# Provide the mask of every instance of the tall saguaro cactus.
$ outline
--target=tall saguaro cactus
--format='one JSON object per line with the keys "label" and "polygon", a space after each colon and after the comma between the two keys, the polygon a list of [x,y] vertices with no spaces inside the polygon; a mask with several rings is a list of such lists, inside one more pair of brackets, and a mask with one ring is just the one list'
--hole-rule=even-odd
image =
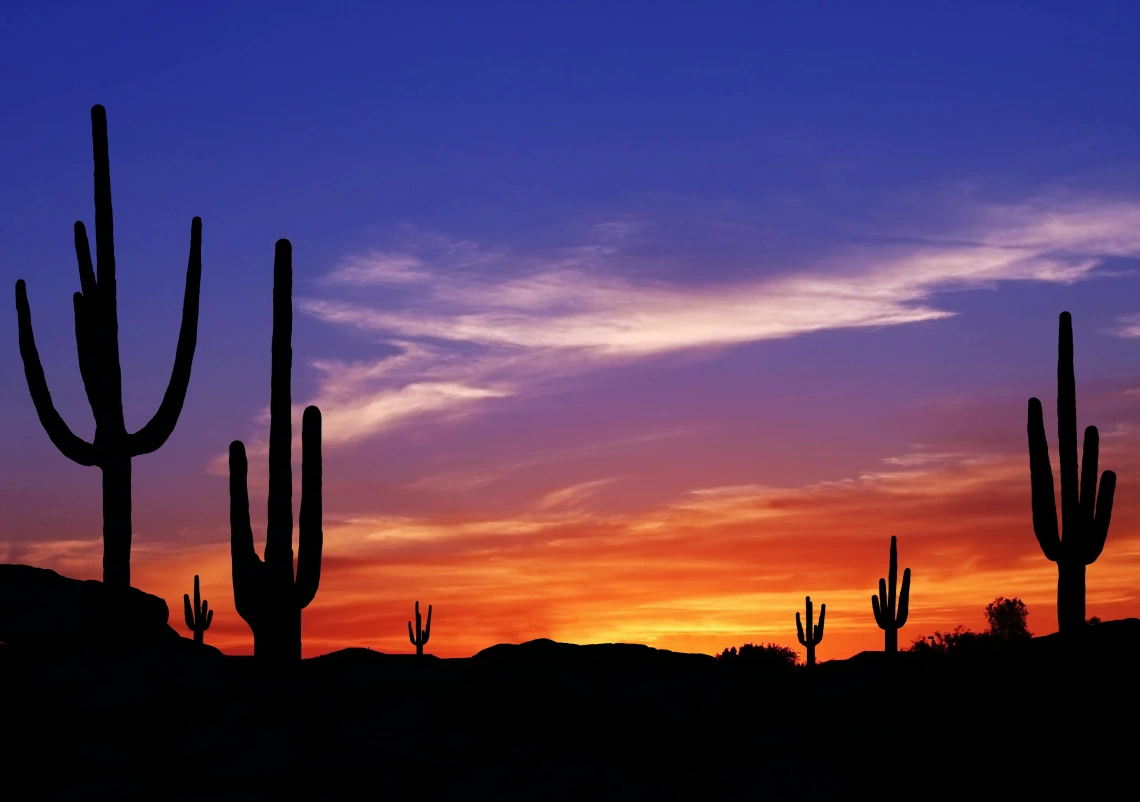
{"label": "tall saguaro cactus", "polygon": [[911,575],[909,567],[904,570],[902,588],[897,597],[897,612],[896,605],[897,562],[897,538],[892,535],[890,548],[889,579],[889,597],[887,580],[879,579],[879,596],[872,595],[872,606],[877,624],[885,633],[884,652],[895,653],[898,649],[898,630],[905,625],[908,615],[910,580]]}
{"label": "tall saguaro cactus", "polygon": [[1044,555],[1058,564],[1058,587],[1057,602],[1059,631],[1066,632],[1085,624],[1086,567],[1098,558],[1105,546],[1112,510],[1116,481],[1115,472],[1104,471],[1097,498],[1099,435],[1095,425],[1085,429],[1083,458],[1078,486],[1077,431],[1072,322],[1070,313],[1060,314],[1058,354],[1058,393],[1057,406],[1061,495],[1061,529],[1059,534],[1052,472],[1041,404],[1037,398],[1029,398],[1027,427],[1029,446],[1033,527]]}
{"label": "tall saguaro cactus", "polygon": [[184,593],[184,611],[186,627],[194,633],[194,642],[201,645],[204,641],[204,632],[209,629],[212,622],[213,610],[208,609],[208,602],[201,599],[200,592],[199,575],[194,576],[194,598],[192,607],[189,595]]}
{"label": "tall saguaro cactus", "polygon": [[290,241],[281,238],[276,244],[274,269],[271,394],[270,409],[268,524],[263,561],[255,551],[250,521],[247,482],[247,460],[243,442],[233,441],[229,448],[231,552],[235,607],[254,633],[254,656],[278,662],[295,662],[301,660],[301,612],[315,597],[319,583],[323,545],[322,510],[321,412],[315,405],[305,409],[302,424],[302,473],[299,524],[299,548],[294,575],[291,451],[291,402],[292,258]]}
{"label": "tall saguaro cactus", "polygon": [[429,608],[426,628],[421,628],[422,622],[418,600],[415,603],[415,629],[413,633],[412,623],[408,621],[408,629],[410,641],[416,648],[416,654],[422,656],[424,647],[427,643],[430,637],[430,632],[432,608],[429,604]]}
{"label": "tall saguaro cactus", "polygon": [[806,663],[810,667],[816,664],[815,648],[821,642],[824,631],[826,604],[821,605],[820,614],[818,624],[813,627],[813,607],[810,597],[805,597],[806,605],[806,615],[807,627],[805,636],[805,629],[801,621],[799,612],[796,613],[797,632],[799,643],[805,647],[807,656]]}
{"label": "tall saguaro cactus", "polygon": [[131,458],[159,450],[173,432],[185,400],[196,343],[201,269],[201,218],[193,218],[182,318],[173,369],[165,395],[155,415],[142,429],[128,434],[124,422],[118,337],[116,274],[106,114],[101,104],[91,108],[94,161],[94,188],[97,271],[93,264],[84,223],[75,222],[74,237],[82,291],[73,295],[78,362],[85,390],[97,426],[91,444],[74,434],[54,407],[34,339],[25,281],[17,280],[16,291],[20,350],[29,390],[40,421],[53,444],[66,457],[83,466],[98,466],[102,472],[103,523],[103,582],[118,589],[130,588],[131,514]]}

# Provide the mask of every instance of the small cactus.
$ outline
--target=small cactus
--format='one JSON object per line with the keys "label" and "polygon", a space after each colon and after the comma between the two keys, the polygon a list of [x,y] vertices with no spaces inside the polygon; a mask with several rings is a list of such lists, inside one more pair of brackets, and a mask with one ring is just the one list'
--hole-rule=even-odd
{"label": "small cactus", "polygon": [[810,597],[805,597],[807,628],[806,633],[801,621],[799,612],[796,613],[796,623],[799,643],[805,647],[807,656],[806,661],[807,666],[816,665],[815,648],[821,641],[823,636],[826,608],[826,604],[822,604],[818,623],[813,627],[813,607]]}
{"label": "small cactus", "polygon": [[418,601],[415,602],[415,630],[413,631],[412,623],[408,621],[408,630],[410,641],[416,648],[416,655],[423,656],[423,648],[430,638],[430,633],[432,606],[429,606],[426,628],[421,629],[422,621]]}
{"label": "small cactus", "polygon": [[204,641],[204,632],[209,629],[212,622],[213,610],[208,609],[208,602],[201,599],[200,592],[199,575],[194,575],[194,599],[192,607],[189,595],[184,594],[185,625],[194,633],[194,642],[201,645]]}
{"label": "small cactus", "polygon": [[897,558],[897,538],[892,535],[890,549],[889,578],[889,597],[887,581],[879,578],[879,596],[872,595],[872,605],[877,624],[885,632],[885,641],[884,652],[895,654],[898,650],[898,629],[905,625],[908,616],[910,579],[910,568],[905,568],[901,591],[897,597],[897,614],[896,608]]}

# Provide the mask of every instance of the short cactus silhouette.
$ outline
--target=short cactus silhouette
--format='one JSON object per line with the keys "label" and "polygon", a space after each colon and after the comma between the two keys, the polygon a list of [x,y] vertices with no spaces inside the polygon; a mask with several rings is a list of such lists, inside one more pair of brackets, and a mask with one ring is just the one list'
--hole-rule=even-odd
{"label": "short cactus silhouette", "polygon": [[319,583],[323,547],[322,508],[321,415],[319,408],[310,405],[303,413],[301,501],[299,519],[299,551],[294,575],[291,451],[291,377],[292,283],[291,244],[283,238],[276,243],[274,271],[272,355],[270,416],[268,522],[264,561],[256,554],[250,521],[247,482],[247,460],[243,442],[233,441],[229,450],[230,486],[231,557],[235,608],[253,631],[255,657],[286,663],[301,660],[301,612],[315,597]]}
{"label": "short cactus silhouette", "polygon": [[200,598],[199,575],[194,576],[194,598],[192,607],[189,595],[184,594],[185,625],[194,633],[194,642],[201,645],[204,641],[204,632],[209,629],[212,622],[213,610],[208,609],[208,602]]}
{"label": "short cactus silhouette", "polygon": [[821,605],[818,623],[813,628],[813,607],[810,597],[805,597],[806,605],[806,615],[807,627],[805,636],[805,629],[801,621],[799,612],[796,613],[797,634],[799,642],[806,650],[806,665],[811,666],[816,665],[815,647],[821,642],[824,631],[826,604]]}
{"label": "short cactus silhouette", "polygon": [[1070,313],[1060,314],[1058,354],[1058,395],[1057,406],[1061,495],[1061,527],[1059,535],[1052,471],[1040,400],[1032,397],[1028,403],[1028,422],[1033,528],[1044,555],[1059,566],[1057,602],[1059,632],[1071,631],[1084,625],[1086,567],[1098,558],[1105,546],[1112,510],[1116,481],[1115,472],[1104,471],[1097,498],[1099,435],[1096,426],[1086,427],[1080,477],[1078,485],[1077,429],[1072,324]]}
{"label": "short cactus silhouette", "polygon": [[889,596],[888,592],[888,580],[879,579],[879,596],[872,595],[872,606],[877,624],[885,633],[884,652],[895,654],[898,650],[898,630],[904,626],[908,617],[910,578],[910,568],[905,568],[901,591],[898,595],[896,611],[897,555],[897,538],[892,535],[890,549],[889,578]]}
{"label": "short cactus silhouette", "polygon": [[116,277],[106,112],[100,104],[91,108],[94,159],[95,215],[97,270],[93,265],[86,231],[82,222],[75,222],[74,237],[82,291],[73,295],[76,337],[80,372],[97,428],[91,444],[74,434],[54,407],[35,342],[24,280],[16,283],[19,346],[29,390],[41,423],[52,442],[63,455],[82,466],[98,466],[102,472],[103,528],[103,583],[121,589],[130,588],[131,514],[131,458],[159,450],[173,432],[186,396],[196,344],[201,270],[201,219],[192,219],[189,257],[181,324],[171,377],[162,402],[152,419],[140,430],[128,434],[124,423],[118,337]]}
{"label": "short cactus silhouette", "polygon": [[427,643],[430,637],[430,632],[432,608],[429,604],[429,608],[426,628],[421,629],[422,623],[418,600],[415,603],[415,630],[413,631],[412,623],[408,621],[408,629],[410,641],[416,648],[416,655],[423,655],[423,648]]}

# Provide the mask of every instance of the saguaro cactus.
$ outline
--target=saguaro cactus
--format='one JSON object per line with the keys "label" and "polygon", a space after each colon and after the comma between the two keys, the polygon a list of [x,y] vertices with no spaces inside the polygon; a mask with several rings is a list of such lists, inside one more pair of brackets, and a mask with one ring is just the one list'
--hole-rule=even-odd
{"label": "saguaro cactus", "polygon": [[1072,325],[1071,314],[1064,312],[1060,315],[1058,355],[1058,393],[1057,406],[1061,495],[1061,531],[1059,535],[1052,471],[1041,404],[1037,398],[1028,399],[1028,429],[1033,527],[1044,555],[1058,564],[1058,625],[1061,632],[1070,631],[1085,624],[1085,595],[1086,567],[1098,558],[1105,546],[1111,515],[1117,476],[1111,470],[1103,473],[1097,498],[1099,435],[1096,426],[1086,427],[1080,479],[1078,486],[1077,429]]}
{"label": "saguaro cactus", "polygon": [[268,521],[264,561],[255,552],[249,514],[246,453],[242,441],[232,441],[229,451],[230,485],[231,552],[235,607],[254,633],[254,657],[283,662],[295,662],[301,659],[301,612],[313,599],[318,589],[323,546],[322,511],[321,414],[317,406],[308,406],[302,416],[302,473],[299,524],[299,548],[294,575],[291,451],[291,360],[292,288],[291,244],[283,238],[276,243],[274,272],[271,393],[270,412]]}
{"label": "saguaro cactus", "polygon": [[430,638],[430,632],[432,608],[429,604],[429,609],[426,628],[421,629],[422,623],[418,600],[415,603],[415,630],[413,631],[412,623],[408,621],[408,629],[410,641],[416,648],[416,654],[422,656],[424,647]]}
{"label": "saguaro cactus", "polygon": [[94,159],[95,211],[97,271],[93,265],[84,223],[75,222],[74,237],[82,291],[73,295],[76,336],[80,373],[97,427],[91,444],[74,435],[53,405],[33,334],[30,310],[24,280],[17,281],[16,290],[20,350],[28,386],[38,417],[52,442],[64,456],[81,465],[101,468],[104,527],[103,580],[106,585],[124,589],[130,587],[131,513],[131,458],[159,450],[173,432],[185,399],[196,343],[201,267],[201,219],[192,219],[190,249],[180,332],[170,382],[156,414],[141,430],[128,434],[124,420],[118,338],[116,276],[106,114],[101,104],[91,108]]}
{"label": "saguaro cactus", "polygon": [[872,595],[872,606],[877,624],[885,633],[884,652],[895,653],[898,649],[898,630],[905,625],[908,615],[910,580],[910,568],[905,568],[901,591],[898,595],[896,613],[897,551],[897,538],[892,535],[890,549],[889,580],[889,597],[887,581],[880,577],[879,582],[879,596]]}
{"label": "saguaro cactus", "polygon": [[184,594],[185,625],[194,633],[194,642],[201,645],[204,641],[204,632],[209,629],[212,622],[213,610],[208,610],[208,602],[200,598],[199,575],[194,576],[194,598],[192,607],[189,595]]}
{"label": "saguaro cactus", "polygon": [[826,604],[821,605],[820,614],[818,624],[813,627],[813,607],[810,597],[805,597],[807,626],[806,633],[801,621],[799,612],[796,613],[796,620],[798,639],[800,644],[805,647],[807,656],[806,665],[811,666],[816,665],[815,647],[821,642],[824,631]]}

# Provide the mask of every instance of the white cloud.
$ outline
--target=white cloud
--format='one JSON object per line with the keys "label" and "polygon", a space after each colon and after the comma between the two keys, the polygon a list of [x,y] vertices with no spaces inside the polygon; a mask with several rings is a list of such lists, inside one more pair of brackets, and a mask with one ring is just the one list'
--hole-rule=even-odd
{"label": "white cloud", "polygon": [[1140,314],[1120,317],[1116,320],[1117,325],[1112,332],[1118,336],[1124,338],[1136,338],[1140,337]]}
{"label": "white cloud", "polygon": [[[755,280],[685,285],[629,276],[622,263],[622,244],[642,228],[628,222],[594,225],[590,242],[545,255],[522,254],[409,230],[401,250],[376,252],[347,260],[330,273],[327,284],[404,286],[396,308],[365,302],[356,291],[351,301],[324,297],[299,299],[298,310],[321,320],[379,336],[399,350],[396,355],[353,365],[327,361],[316,364],[323,374],[315,403],[324,411],[326,443],[350,442],[421,416],[458,410],[476,402],[534,393],[594,369],[658,355],[688,353],[827,330],[891,326],[942,319],[956,314],[935,304],[935,295],[948,290],[988,288],[1005,281],[1068,283],[1086,279],[1105,257],[1140,255],[1140,204],[1037,200],[1022,205],[976,208],[970,223],[943,234],[848,248],[806,269],[781,273],[770,264],[758,263]],[[1123,321],[1120,336],[1140,336],[1140,317]]]}

